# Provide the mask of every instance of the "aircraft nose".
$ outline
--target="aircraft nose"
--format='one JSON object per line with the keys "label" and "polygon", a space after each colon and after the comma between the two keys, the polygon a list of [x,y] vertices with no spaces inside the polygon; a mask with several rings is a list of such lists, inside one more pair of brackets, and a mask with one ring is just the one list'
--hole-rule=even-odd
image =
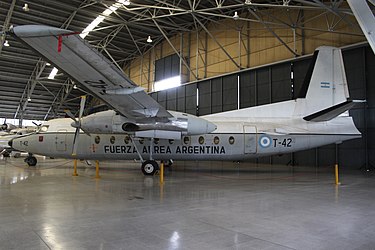
{"label": "aircraft nose", "polygon": [[13,147],[13,140],[9,140],[11,141],[8,141],[8,145],[11,147]]}

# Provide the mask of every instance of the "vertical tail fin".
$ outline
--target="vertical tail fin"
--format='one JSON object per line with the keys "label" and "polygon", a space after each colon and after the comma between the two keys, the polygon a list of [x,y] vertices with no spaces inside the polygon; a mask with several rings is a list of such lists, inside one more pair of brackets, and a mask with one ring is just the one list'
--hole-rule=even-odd
{"label": "vertical tail fin", "polygon": [[341,49],[333,47],[323,46],[317,49],[314,55],[313,66],[313,70],[308,73],[305,82],[309,82],[307,93],[305,99],[298,104],[295,114],[301,116],[309,116],[315,113],[323,111],[348,101],[349,95],[344,65],[341,52]]}

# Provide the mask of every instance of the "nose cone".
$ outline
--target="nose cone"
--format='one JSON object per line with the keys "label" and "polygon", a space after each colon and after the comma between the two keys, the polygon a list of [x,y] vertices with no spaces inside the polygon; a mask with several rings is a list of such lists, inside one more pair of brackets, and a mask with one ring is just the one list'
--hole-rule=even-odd
{"label": "nose cone", "polygon": [[8,141],[8,144],[12,149],[13,145],[13,139]]}
{"label": "nose cone", "polygon": [[207,121],[207,133],[210,133],[216,130],[217,128],[217,127],[214,123]]}
{"label": "nose cone", "polygon": [[73,121],[71,124],[72,127],[77,128],[79,125],[77,122]]}
{"label": "nose cone", "polygon": [[216,125],[210,122],[205,119],[198,117],[193,116],[189,116],[188,121],[188,134],[193,135],[197,135],[209,133],[215,130],[216,129]]}

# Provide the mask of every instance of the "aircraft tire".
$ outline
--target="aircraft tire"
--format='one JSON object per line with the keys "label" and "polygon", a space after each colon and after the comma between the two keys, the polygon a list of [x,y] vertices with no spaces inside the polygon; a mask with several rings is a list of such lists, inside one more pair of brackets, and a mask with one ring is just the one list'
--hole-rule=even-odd
{"label": "aircraft tire", "polygon": [[149,175],[153,176],[155,173],[159,168],[159,166],[156,161],[152,160],[147,160],[142,163],[141,169],[144,175]]}
{"label": "aircraft tire", "polygon": [[27,157],[25,160],[25,161],[28,165],[29,166],[36,166],[37,162],[37,159],[33,156],[31,157]]}

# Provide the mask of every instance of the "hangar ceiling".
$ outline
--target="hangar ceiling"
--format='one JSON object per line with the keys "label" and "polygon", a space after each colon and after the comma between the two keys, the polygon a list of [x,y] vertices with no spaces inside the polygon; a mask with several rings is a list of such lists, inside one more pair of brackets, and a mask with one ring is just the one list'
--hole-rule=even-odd
{"label": "hangar ceiling", "polygon": [[[277,36],[273,30],[278,27],[301,28],[307,22],[314,22],[314,19],[308,20],[290,18],[285,21],[274,17],[266,10],[275,9],[288,15],[288,10],[295,9],[302,11],[318,11],[316,18],[323,18],[327,20],[325,27],[318,27],[314,29],[326,32],[335,32],[335,26],[339,23],[344,22],[353,27],[352,34],[362,36],[362,32],[356,23],[352,23],[348,17],[352,15],[351,11],[344,0],[319,1],[291,0],[140,0],[131,0],[129,5],[121,4],[118,9],[105,18],[85,39],[98,48],[106,56],[120,67],[124,67],[128,63],[144,53],[160,42],[178,33],[199,29],[208,32],[205,27],[210,23],[223,19],[233,19],[237,11],[240,20],[244,21],[261,23],[272,35]],[[3,35],[0,41],[0,91],[1,95],[0,108],[0,117],[21,119],[44,120],[65,115],[63,109],[70,109],[75,112],[79,105],[79,98],[83,92],[79,89],[74,88],[74,83],[65,75],[59,74],[52,80],[47,78],[54,66],[46,65],[44,61],[26,47],[8,35]],[[0,20],[2,31],[7,31],[11,25],[40,24],[55,26],[81,32],[97,17],[117,1],[91,0],[0,0]],[[149,36],[154,40],[151,44],[146,41]],[[2,46],[6,40],[10,46]],[[283,40],[278,38],[281,44]],[[236,27],[225,27],[231,29]],[[26,9],[24,4],[28,5]]]}

